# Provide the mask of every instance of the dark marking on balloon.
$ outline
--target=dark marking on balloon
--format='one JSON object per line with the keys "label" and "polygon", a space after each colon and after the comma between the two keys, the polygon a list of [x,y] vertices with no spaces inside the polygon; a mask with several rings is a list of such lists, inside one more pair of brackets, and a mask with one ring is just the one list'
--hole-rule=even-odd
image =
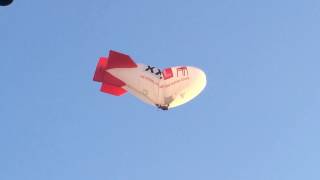
{"label": "dark marking on balloon", "polygon": [[[162,74],[161,70],[152,66],[147,65],[147,69],[146,67],[145,71],[150,71],[151,73],[156,75],[159,76],[159,79],[162,79]],[[154,70],[155,68],[157,71],[156,73]]]}
{"label": "dark marking on balloon", "polygon": [[161,75],[161,70],[160,69],[156,69],[158,70],[158,72],[154,74],[158,75]]}
{"label": "dark marking on balloon", "polygon": [[149,71],[150,69],[151,73],[154,73],[153,69],[156,68],[148,65],[146,69],[145,70],[145,71]]}

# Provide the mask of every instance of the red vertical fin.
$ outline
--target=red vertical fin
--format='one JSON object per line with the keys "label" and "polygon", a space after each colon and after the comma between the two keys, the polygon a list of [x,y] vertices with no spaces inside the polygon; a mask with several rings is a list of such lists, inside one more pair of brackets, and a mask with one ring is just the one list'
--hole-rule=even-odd
{"label": "red vertical fin", "polygon": [[109,52],[108,63],[107,69],[116,68],[133,68],[137,67],[137,65],[128,55],[124,54],[114,51],[110,50],[112,51]]}
{"label": "red vertical fin", "polygon": [[107,67],[108,62],[106,57],[100,57],[99,61],[96,67],[96,70],[94,75],[93,80],[99,82],[103,82],[105,71]]}

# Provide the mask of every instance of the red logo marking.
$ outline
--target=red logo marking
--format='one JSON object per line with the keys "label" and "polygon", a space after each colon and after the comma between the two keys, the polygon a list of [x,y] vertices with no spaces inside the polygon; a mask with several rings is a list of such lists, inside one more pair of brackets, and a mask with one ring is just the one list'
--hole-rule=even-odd
{"label": "red logo marking", "polygon": [[184,77],[187,73],[188,76],[188,70],[186,66],[181,66],[183,67],[180,67],[176,69],[177,76],[178,78],[179,72],[182,72],[182,74]]}
{"label": "red logo marking", "polygon": [[171,68],[167,68],[163,70],[163,74],[164,80],[168,79],[172,77],[173,77],[173,73]]}

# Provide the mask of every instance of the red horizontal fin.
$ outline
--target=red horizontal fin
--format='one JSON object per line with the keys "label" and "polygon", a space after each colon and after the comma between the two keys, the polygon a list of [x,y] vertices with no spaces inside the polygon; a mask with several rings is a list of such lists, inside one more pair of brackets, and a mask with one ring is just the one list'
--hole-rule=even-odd
{"label": "red horizontal fin", "polygon": [[107,69],[116,68],[133,68],[137,67],[137,65],[128,55],[124,54],[114,51],[110,50],[108,60],[108,64]]}
{"label": "red horizontal fin", "polygon": [[100,90],[103,92],[111,94],[116,96],[120,96],[126,93],[127,91],[124,89],[120,87],[114,86],[109,84],[103,83]]}
{"label": "red horizontal fin", "polygon": [[99,82],[103,82],[103,80],[106,68],[107,68],[107,63],[108,65],[107,58],[105,57],[100,57],[99,61],[96,67],[95,73],[93,79],[95,81]]}

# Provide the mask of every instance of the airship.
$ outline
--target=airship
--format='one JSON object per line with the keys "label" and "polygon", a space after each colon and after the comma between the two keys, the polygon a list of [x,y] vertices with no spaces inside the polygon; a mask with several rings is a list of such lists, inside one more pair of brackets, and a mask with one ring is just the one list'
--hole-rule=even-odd
{"label": "airship", "polygon": [[116,96],[121,96],[128,92],[142,101],[146,103],[159,108],[165,110],[179,106],[193,99],[201,93],[206,85],[206,75],[201,69],[189,66],[175,66],[162,69],[149,65],[135,63],[131,57],[125,54],[110,49],[108,57],[100,57],[95,70],[93,80],[101,83],[100,91],[109,94]]}

